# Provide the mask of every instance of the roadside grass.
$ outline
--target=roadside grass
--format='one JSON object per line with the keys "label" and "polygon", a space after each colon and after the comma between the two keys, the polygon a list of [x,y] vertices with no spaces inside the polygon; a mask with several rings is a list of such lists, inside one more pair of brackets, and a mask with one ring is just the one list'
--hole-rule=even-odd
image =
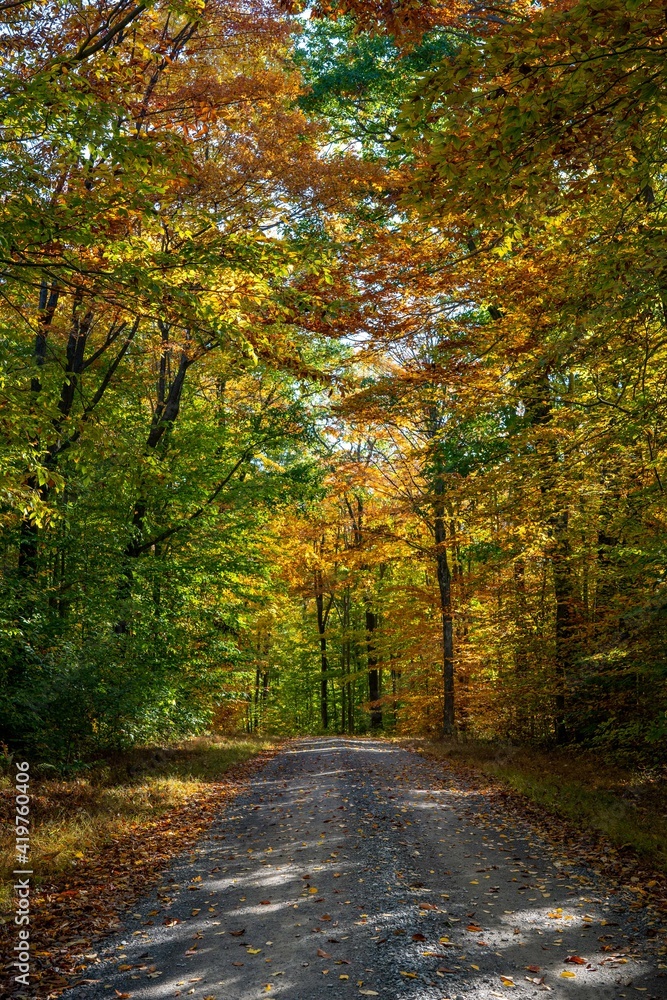
{"label": "roadside grass", "polygon": [[535,749],[470,742],[425,741],[421,746],[427,753],[452,764],[470,767],[498,781],[524,796],[537,806],[581,830],[603,834],[617,850],[631,848],[655,869],[667,874],[667,770],[664,766],[629,768],[605,761],[597,754],[576,749],[541,751]]}
{"label": "roadside grass", "polygon": [[[242,764],[271,746],[271,741],[251,738],[230,739],[203,737],[172,747],[144,747],[91,766],[85,775],[68,780],[40,777],[31,779],[31,862],[37,885],[53,881],[98,852],[104,845],[181,806],[205,790],[208,784],[220,781],[231,767]],[[11,776],[5,774],[0,779],[0,820],[2,827],[0,838],[0,913],[7,913],[11,903],[11,872],[15,868],[12,843],[14,793]]]}

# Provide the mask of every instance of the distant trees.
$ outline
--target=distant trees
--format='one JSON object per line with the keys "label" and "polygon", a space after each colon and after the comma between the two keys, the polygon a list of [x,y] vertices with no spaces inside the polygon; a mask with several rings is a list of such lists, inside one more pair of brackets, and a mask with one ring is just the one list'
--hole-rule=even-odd
{"label": "distant trees", "polygon": [[3,96],[0,323],[0,571],[0,720],[4,739],[65,764],[112,746],[199,730],[212,720],[253,729],[422,732],[562,742],[576,740],[640,752],[667,744],[664,563],[667,404],[664,141],[664,9],[655,1],[518,5],[506,12],[462,4],[318,3],[305,21],[299,3],[163,3],[151,6],[11,4],[4,10],[0,80]]}

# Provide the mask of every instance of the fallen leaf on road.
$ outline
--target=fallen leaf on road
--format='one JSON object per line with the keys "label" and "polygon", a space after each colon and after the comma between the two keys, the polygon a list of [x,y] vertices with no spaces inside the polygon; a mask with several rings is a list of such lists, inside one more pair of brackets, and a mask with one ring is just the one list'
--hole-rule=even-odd
{"label": "fallen leaf on road", "polygon": [[400,969],[400,974],[404,977],[413,979],[418,977],[417,976],[418,974],[414,972],[409,972],[401,970]]}
{"label": "fallen leaf on road", "polygon": [[476,924],[472,923],[468,925],[467,924],[466,930],[470,932],[480,932],[482,931],[482,927]]}
{"label": "fallen leaf on road", "polygon": [[331,955],[322,949],[318,948],[317,951],[317,955],[322,958],[326,959],[331,958]]}
{"label": "fallen leaf on road", "polygon": [[530,965],[524,968],[528,971],[535,973],[536,973],[540,972],[541,968],[540,966],[536,965]]}
{"label": "fallen leaf on road", "polygon": [[254,955],[261,953],[261,949],[249,948],[247,948],[246,951],[247,954]]}
{"label": "fallen leaf on road", "polygon": [[421,933],[416,933],[412,935],[412,939],[413,941],[422,942],[426,941],[426,936]]}
{"label": "fallen leaf on road", "polygon": [[127,999],[131,997],[131,994],[126,992],[121,992],[117,990],[115,990],[116,995],[119,1000],[129,1000]]}
{"label": "fallen leaf on road", "polygon": [[378,992],[374,991],[375,990],[360,989],[359,992],[361,995],[368,996],[379,996]]}
{"label": "fallen leaf on road", "polygon": [[429,903],[419,903],[419,909],[422,910],[437,911],[437,906],[433,904]]}
{"label": "fallen leaf on road", "polygon": [[516,985],[511,977],[507,977],[502,975],[500,977],[503,987],[515,987]]}
{"label": "fallen leaf on road", "polygon": [[245,932],[245,928],[243,929],[229,932],[231,936],[237,937],[241,936],[246,933]]}
{"label": "fallen leaf on road", "polygon": [[564,971],[559,975],[563,978],[576,978],[575,973],[574,973],[570,971]]}
{"label": "fallen leaf on road", "polygon": [[580,965],[586,965],[586,960],[581,957],[577,955],[570,955],[565,958],[565,962],[568,963]]}

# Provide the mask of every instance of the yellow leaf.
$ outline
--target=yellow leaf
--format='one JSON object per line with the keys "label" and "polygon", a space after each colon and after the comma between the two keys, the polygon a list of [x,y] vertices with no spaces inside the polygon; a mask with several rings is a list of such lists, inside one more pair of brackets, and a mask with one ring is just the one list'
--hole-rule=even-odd
{"label": "yellow leaf", "polygon": [[560,973],[562,979],[563,978],[576,978],[576,974],[574,972],[568,971],[564,971]]}

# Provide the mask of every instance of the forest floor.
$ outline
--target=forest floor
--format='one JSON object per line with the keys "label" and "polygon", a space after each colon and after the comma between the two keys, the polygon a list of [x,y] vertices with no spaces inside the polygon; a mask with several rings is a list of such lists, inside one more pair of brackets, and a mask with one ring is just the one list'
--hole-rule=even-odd
{"label": "forest floor", "polygon": [[364,996],[424,1000],[501,997],[512,987],[517,998],[550,992],[555,998],[615,999],[642,995],[660,1000],[667,996],[667,973],[659,896],[654,901],[638,875],[597,854],[570,828],[561,840],[537,825],[505,789],[458,764],[415,752],[399,742],[364,739],[320,738],[293,741],[258,767],[253,778],[221,812],[206,836],[163,871],[159,885],[131,904],[114,936],[94,946],[83,940],[79,954],[81,982],[65,995],[71,1000],[99,1000],[104,997],[152,1000],[182,996],[202,1000],[251,1000],[268,995],[294,1000]]}
{"label": "forest floor", "polygon": [[[85,963],[82,951],[89,953],[95,942],[119,927],[118,915],[158,877],[159,872],[206,833],[218,811],[251,780],[254,772],[280,745],[263,739],[241,738],[200,738],[166,748],[139,748],[91,765],[75,777],[54,777],[45,769],[31,780],[31,861],[34,874],[31,896],[31,938],[34,984],[29,995],[45,1000],[72,982]],[[0,996],[11,992],[11,965],[5,963],[15,943],[12,890],[14,805],[14,789],[8,776],[0,778],[0,955]]]}
{"label": "forest floor", "polygon": [[662,763],[614,760],[607,760],[601,752],[568,746],[543,752],[537,748],[476,742],[411,740],[403,742],[442,761],[448,766],[476,780],[483,777],[487,787],[501,793],[503,788],[519,794],[511,799],[525,813],[528,808],[532,822],[542,826],[552,839],[568,838],[572,824],[580,833],[587,832],[604,854],[628,866],[636,863],[635,855],[646,865],[667,876],[667,766]]}

